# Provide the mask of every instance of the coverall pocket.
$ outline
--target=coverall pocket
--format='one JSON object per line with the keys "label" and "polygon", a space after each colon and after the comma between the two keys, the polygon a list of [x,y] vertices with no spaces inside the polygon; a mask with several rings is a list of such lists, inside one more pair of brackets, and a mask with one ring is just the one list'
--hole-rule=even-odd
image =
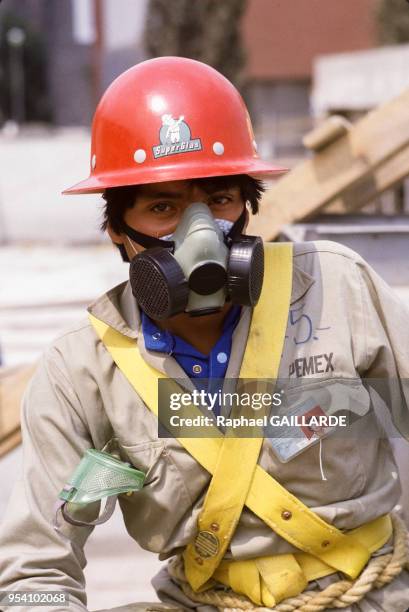
{"label": "coverall pocket", "polygon": [[130,497],[122,496],[120,502],[128,532],[144,548],[153,552],[162,553],[184,544],[185,535],[183,527],[179,536],[175,536],[187,515],[191,515],[192,500],[187,487],[184,473],[174,456],[173,449],[168,447],[168,439],[141,442],[134,445],[121,446],[121,451],[124,459],[147,475],[142,489]]}
{"label": "coverall pocket", "polygon": [[[296,415],[301,426],[287,427],[289,433],[278,431],[275,437],[269,438],[270,459],[274,464],[267,468],[285,486],[289,484],[291,492],[305,501],[311,506],[320,506],[359,497],[365,488],[369,469],[367,462],[376,460],[376,455],[371,458],[369,452],[362,453],[362,445],[371,449],[374,454],[377,442],[375,433],[371,435],[374,417],[369,396],[360,379],[348,380],[335,378],[327,381],[316,379],[305,380],[294,388],[289,389],[288,398],[288,408],[284,405],[283,413]],[[313,429],[306,425],[305,417],[309,415],[345,415],[346,426]]]}
{"label": "coverall pocket", "polygon": [[150,479],[157,463],[161,460],[161,456],[163,456],[163,460],[166,461],[166,453],[164,453],[165,445],[165,440],[151,440],[149,441],[144,441],[131,446],[121,445],[121,449],[125,455],[125,460],[129,461],[134,467],[144,472],[146,477],[145,481],[145,485],[149,484]]}

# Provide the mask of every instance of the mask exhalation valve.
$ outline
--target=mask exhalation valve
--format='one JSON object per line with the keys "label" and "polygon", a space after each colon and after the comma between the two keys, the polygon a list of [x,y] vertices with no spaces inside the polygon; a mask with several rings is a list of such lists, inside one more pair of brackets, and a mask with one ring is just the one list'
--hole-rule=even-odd
{"label": "mask exhalation valve", "polygon": [[223,288],[226,283],[226,272],[223,266],[217,263],[209,262],[196,267],[191,273],[189,279],[189,288],[200,295],[210,295]]}

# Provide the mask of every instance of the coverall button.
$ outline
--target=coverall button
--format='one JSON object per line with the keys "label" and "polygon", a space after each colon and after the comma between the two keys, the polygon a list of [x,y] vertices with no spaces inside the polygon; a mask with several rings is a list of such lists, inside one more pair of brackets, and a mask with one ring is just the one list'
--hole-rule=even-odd
{"label": "coverall button", "polygon": [[328,540],[324,540],[321,544],[321,546],[325,548],[326,547],[330,545],[330,541]]}
{"label": "coverall button", "polygon": [[284,510],[281,514],[282,519],[284,520],[288,520],[292,518],[292,514],[291,511],[287,510]]}
{"label": "coverall button", "polygon": [[161,337],[161,333],[159,332],[155,332],[152,336],[153,339],[155,340],[159,340]]}
{"label": "coverall button", "polygon": [[197,364],[194,364],[192,368],[193,373],[198,374],[200,374],[202,372],[202,368],[201,365]]}
{"label": "coverall button", "polygon": [[195,560],[197,564],[202,565],[203,565],[203,559],[200,557],[196,557]]}
{"label": "coverall button", "polygon": [[218,362],[218,363],[222,364],[226,363],[227,359],[227,355],[225,352],[222,352],[218,353],[216,358]]}
{"label": "coverall button", "polygon": [[218,523],[214,522],[215,523],[212,523],[210,527],[211,527],[212,531],[218,531],[220,527]]}

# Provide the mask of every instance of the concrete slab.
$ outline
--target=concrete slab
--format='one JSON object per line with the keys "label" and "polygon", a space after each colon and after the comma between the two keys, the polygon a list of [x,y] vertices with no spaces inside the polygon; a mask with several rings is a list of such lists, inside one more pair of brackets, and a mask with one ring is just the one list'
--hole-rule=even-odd
{"label": "concrete slab", "polygon": [[83,246],[7,246],[0,248],[0,275],[2,279],[0,290],[0,345],[4,364],[11,365],[35,361],[47,345],[62,331],[68,328],[86,315],[86,306],[109,289],[128,278],[128,266],[122,262],[116,249],[110,244]]}

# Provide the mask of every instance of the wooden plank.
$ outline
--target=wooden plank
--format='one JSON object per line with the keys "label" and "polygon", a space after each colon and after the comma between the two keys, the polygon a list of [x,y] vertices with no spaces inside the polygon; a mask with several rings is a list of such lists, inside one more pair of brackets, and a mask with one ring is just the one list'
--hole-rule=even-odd
{"label": "wooden plank", "polygon": [[392,101],[369,113],[352,127],[350,131],[314,154],[312,158],[303,162],[281,179],[276,184],[263,198],[260,214],[251,218],[247,233],[261,236],[266,240],[272,240],[278,233],[282,225],[304,220],[316,214],[329,204],[345,205],[348,211],[359,208],[381,193],[409,175],[409,164],[407,158],[407,152],[409,145],[409,90]]}
{"label": "wooden plank", "polygon": [[357,183],[344,190],[342,194],[333,200],[333,204],[339,208],[343,212],[350,212],[360,208],[373,200],[385,191],[401,183],[409,174],[409,145],[408,145],[375,169],[373,173]]}
{"label": "wooden plank", "polygon": [[20,427],[15,431],[8,436],[0,441],[0,458],[2,457],[15,448],[21,443],[21,432]]}
{"label": "wooden plank", "polygon": [[26,387],[33,374],[35,367],[34,365],[26,365],[10,368],[0,368],[0,457],[20,443],[21,439],[20,432],[20,406],[22,397]]}

